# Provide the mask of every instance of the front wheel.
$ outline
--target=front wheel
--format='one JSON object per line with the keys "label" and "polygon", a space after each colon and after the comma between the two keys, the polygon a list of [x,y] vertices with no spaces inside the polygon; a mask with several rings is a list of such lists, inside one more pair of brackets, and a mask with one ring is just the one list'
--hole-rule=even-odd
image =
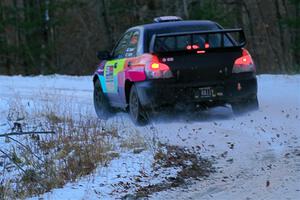
{"label": "front wheel", "polygon": [[94,106],[96,113],[98,117],[98,118],[103,119],[108,119],[113,113],[113,108],[111,107],[107,98],[104,94],[102,90],[101,85],[98,79],[95,83],[94,88]]}
{"label": "front wheel", "polygon": [[245,100],[238,102],[233,103],[231,104],[232,108],[234,114],[238,115],[243,114],[250,111],[254,111],[259,109],[259,105],[258,100],[256,95],[255,97]]}
{"label": "front wheel", "polygon": [[131,88],[130,92],[129,101],[129,112],[132,119],[134,123],[141,125],[143,125],[147,123],[148,121],[148,116],[146,110],[145,111],[141,104],[138,96],[137,89],[134,84]]}

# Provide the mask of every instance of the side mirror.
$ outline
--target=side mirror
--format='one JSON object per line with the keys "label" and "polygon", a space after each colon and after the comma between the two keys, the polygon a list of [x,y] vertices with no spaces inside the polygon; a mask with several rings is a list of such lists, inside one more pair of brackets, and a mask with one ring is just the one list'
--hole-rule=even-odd
{"label": "side mirror", "polygon": [[107,51],[98,51],[97,54],[97,58],[101,60],[109,60],[111,57],[110,53]]}

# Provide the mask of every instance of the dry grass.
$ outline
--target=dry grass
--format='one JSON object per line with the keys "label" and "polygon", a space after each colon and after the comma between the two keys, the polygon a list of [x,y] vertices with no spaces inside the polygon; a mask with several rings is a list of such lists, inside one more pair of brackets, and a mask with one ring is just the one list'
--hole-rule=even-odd
{"label": "dry grass", "polygon": [[[132,138],[126,139],[119,137],[117,129],[103,121],[97,120],[89,110],[84,110],[79,106],[70,103],[66,104],[62,103],[50,95],[43,98],[47,100],[42,102],[35,101],[23,103],[17,98],[11,103],[7,119],[12,127],[16,122],[20,123],[23,131],[54,131],[56,134],[42,135],[33,134],[20,138],[14,138],[21,142],[23,146],[17,145],[8,139],[8,142],[12,143],[9,154],[11,158],[10,165],[17,164],[22,168],[18,171],[14,167],[15,175],[8,178],[3,175],[11,172],[6,165],[2,166],[3,170],[0,174],[4,176],[0,180],[0,199],[21,199],[50,191],[51,189],[61,187],[69,181],[75,181],[79,178],[90,174],[100,165],[107,165],[111,160],[119,155],[115,150],[120,148],[127,149],[131,149],[145,147],[143,140],[137,133]],[[5,162],[9,162],[6,157]]]}

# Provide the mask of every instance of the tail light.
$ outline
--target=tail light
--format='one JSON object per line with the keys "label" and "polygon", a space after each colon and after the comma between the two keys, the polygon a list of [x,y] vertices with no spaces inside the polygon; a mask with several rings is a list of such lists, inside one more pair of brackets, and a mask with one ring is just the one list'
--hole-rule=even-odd
{"label": "tail light", "polygon": [[250,54],[246,49],[243,49],[242,55],[243,56],[237,59],[236,58],[233,68],[232,73],[252,72],[254,72],[256,71],[256,67]]}
{"label": "tail light", "polygon": [[145,71],[148,78],[151,79],[169,78],[172,78],[173,76],[173,75],[168,65],[164,64],[165,63],[160,63],[158,58],[155,56],[153,56],[153,58],[151,62],[147,65]]}

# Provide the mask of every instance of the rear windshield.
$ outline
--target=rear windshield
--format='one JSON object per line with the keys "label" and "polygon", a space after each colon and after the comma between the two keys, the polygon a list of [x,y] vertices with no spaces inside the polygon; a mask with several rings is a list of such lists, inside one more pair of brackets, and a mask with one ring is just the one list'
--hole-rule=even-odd
{"label": "rear windshield", "polygon": [[[145,53],[149,51],[150,42],[154,34],[176,33],[186,32],[197,31],[199,31],[220,30],[220,27],[217,26],[217,24],[211,23],[209,24],[192,24],[194,25],[187,24],[183,24],[179,26],[172,26],[168,25],[148,30],[145,31],[145,41],[144,45],[145,49]],[[183,37],[184,38],[179,38],[178,42],[174,44],[174,40],[177,40],[173,38],[166,39],[169,41],[166,41],[169,48],[173,48],[184,47],[184,46],[188,41]],[[200,42],[201,38],[198,38],[199,42]]]}
{"label": "rear windshield", "polygon": [[[197,34],[193,35],[187,34],[189,35],[176,36],[158,37],[155,42],[154,49],[155,52],[182,51],[185,50],[195,49],[216,48],[227,47],[231,47],[235,45],[234,40],[227,35],[229,34],[215,33],[213,34]],[[222,36],[223,34],[223,38],[222,40]]]}

